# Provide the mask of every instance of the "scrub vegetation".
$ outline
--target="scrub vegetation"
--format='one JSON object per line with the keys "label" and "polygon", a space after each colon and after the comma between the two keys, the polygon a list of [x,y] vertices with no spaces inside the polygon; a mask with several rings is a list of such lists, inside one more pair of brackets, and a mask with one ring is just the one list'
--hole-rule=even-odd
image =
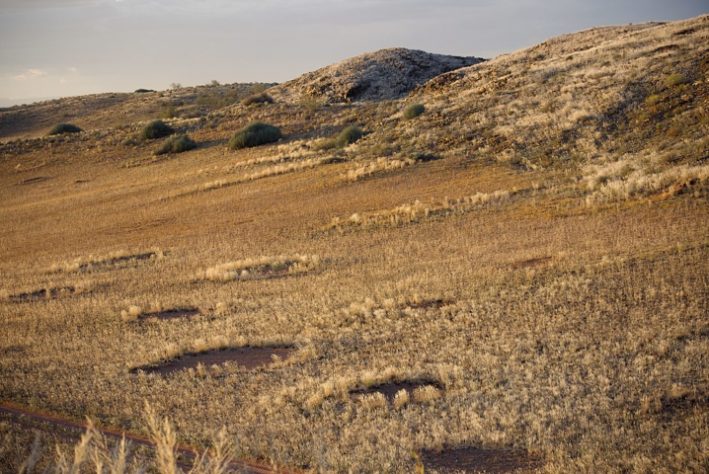
{"label": "scrub vegetation", "polygon": [[[0,112],[0,398],[34,412],[93,422],[81,438],[49,421],[33,421],[0,408],[0,471],[5,472],[189,472],[235,472],[237,459],[304,472],[442,472],[495,470],[489,459],[505,460],[507,470],[546,472],[706,472],[709,413],[709,163],[709,15],[683,21],[599,28],[554,38],[536,46],[438,75],[414,88],[347,89],[361,72],[346,69],[370,60],[340,63],[336,82],[319,97],[318,73],[271,89],[215,85],[138,94],[122,103],[174,103],[179,114],[166,125],[201,144],[188,154],[168,160],[153,156],[159,142],[141,139],[149,116],[123,115],[125,122],[100,125],[97,97],[63,99],[67,110],[77,110],[84,133],[45,136],[57,119],[50,103]],[[242,99],[263,92],[276,99],[265,106],[246,105]],[[133,434],[125,443],[106,435],[110,426]],[[406,54],[406,64],[423,64],[412,51],[392,50],[385,55]],[[408,104],[425,104],[425,111],[412,119],[404,112]],[[197,105],[198,94],[216,98]]]}

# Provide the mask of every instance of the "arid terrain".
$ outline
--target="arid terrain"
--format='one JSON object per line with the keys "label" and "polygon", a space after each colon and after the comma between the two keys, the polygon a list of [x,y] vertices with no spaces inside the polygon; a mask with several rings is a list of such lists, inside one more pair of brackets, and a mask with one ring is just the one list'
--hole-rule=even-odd
{"label": "arid terrain", "polygon": [[[201,450],[213,446],[209,459],[244,459],[291,472],[708,472],[709,461],[709,15],[683,21],[598,28],[554,38],[536,46],[483,61],[395,49],[366,54],[280,84],[213,85],[165,91],[78,97],[0,110],[0,400],[25,409],[126,431],[153,439],[158,448],[135,445],[125,465],[167,472],[190,468],[191,461],[172,461],[170,440]],[[0,410],[0,472],[40,470],[50,465],[71,473],[72,466],[118,465],[119,453],[97,433],[78,444],[60,429]],[[158,118],[196,142],[194,150],[156,154],[165,139],[145,139],[147,122]],[[229,145],[235,133],[255,121],[279,127],[279,141],[242,149]],[[196,472],[224,472],[244,467],[205,461]],[[82,127],[81,133],[46,135],[60,121]]]}

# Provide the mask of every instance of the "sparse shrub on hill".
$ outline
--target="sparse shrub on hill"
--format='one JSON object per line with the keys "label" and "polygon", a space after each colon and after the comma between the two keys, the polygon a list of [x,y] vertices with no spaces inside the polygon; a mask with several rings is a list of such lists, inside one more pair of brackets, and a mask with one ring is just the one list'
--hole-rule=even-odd
{"label": "sparse shrub on hill", "polygon": [[157,91],[150,89],[140,88],[133,91],[136,93],[148,93],[155,92]]}
{"label": "sparse shrub on hill", "polygon": [[173,118],[178,116],[178,114],[177,110],[175,106],[171,104],[167,104],[162,106],[159,113],[159,116],[164,119],[168,119]]}
{"label": "sparse shrub on hill", "polygon": [[342,148],[353,143],[354,143],[364,136],[364,132],[358,127],[354,125],[350,125],[341,131],[336,137],[322,141],[316,145],[316,148],[326,150],[336,148]]}
{"label": "sparse shrub on hill", "polygon": [[680,85],[686,84],[690,82],[683,74],[679,73],[675,73],[670,75],[665,78],[665,83],[667,87],[674,87]]}
{"label": "sparse shrub on hill", "polygon": [[416,104],[412,104],[406,107],[403,113],[403,117],[408,120],[415,118],[419,116],[424,113],[425,109],[424,105],[418,103]]}
{"label": "sparse shrub on hill", "polygon": [[348,145],[354,143],[364,136],[364,132],[358,127],[354,125],[350,125],[341,131],[336,140],[337,145],[343,147]]}
{"label": "sparse shrub on hill", "polygon": [[240,130],[233,136],[229,142],[228,147],[234,150],[262,145],[278,141],[282,136],[281,132],[279,128],[271,125],[259,122],[255,122]]}
{"label": "sparse shrub on hill", "polygon": [[259,93],[261,94],[252,95],[244,99],[242,103],[247,106],[256,105],[266,104],[270,104],[274,102],[272,97],[265,93]]}
{"label": "sparse shrub on hill", "polygon": [[156,151],[156,155],[171,153],[181,153],[196,148],[197,145],[195,141],[190,138],[187,134],[178,134],[180,135],[175,135],[167,139],[160,148]]}
{"label": "sparse shrub on hill", "polygon": [[68,123],[60,123],[55,126],[50,130],[49,135],[56,135],[74,133],[78,133],[82,131],[81,127]]}
{"label": "sparse shrub on hill", "polygon": [[153,139],[162,138],[173,134],[175,131],[174,129],[160,120],[156,120],[151,122],[143,129],[142,134],[143,139]]}

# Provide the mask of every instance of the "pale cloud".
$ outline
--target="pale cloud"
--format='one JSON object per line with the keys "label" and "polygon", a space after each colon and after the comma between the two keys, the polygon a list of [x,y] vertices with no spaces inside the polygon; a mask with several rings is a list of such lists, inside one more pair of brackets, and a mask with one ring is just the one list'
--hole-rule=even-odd
{"label": "pale cloud", "polygon": [[30,68],[20,74],[14,76],[14,79],[18,81],[24,81],[33,79],[45,76],[47,76],[46,72],[40,69]]}

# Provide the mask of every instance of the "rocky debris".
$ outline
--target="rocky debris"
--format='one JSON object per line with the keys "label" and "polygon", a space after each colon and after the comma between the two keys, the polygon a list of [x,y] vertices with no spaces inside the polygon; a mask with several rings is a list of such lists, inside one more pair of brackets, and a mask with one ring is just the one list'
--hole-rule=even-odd
{"label": "rocky debris", "polygon": [[451,56],[428,53],[423,51],[400,48],[391,48],[363,54],[303,75],[298,78],[277,86],[269,90],[269,94],[278,100],[297,101],[307,97],[331,103],[386,100],[400,98],[418,86],[443,73],[479,63],[483,58]]}

